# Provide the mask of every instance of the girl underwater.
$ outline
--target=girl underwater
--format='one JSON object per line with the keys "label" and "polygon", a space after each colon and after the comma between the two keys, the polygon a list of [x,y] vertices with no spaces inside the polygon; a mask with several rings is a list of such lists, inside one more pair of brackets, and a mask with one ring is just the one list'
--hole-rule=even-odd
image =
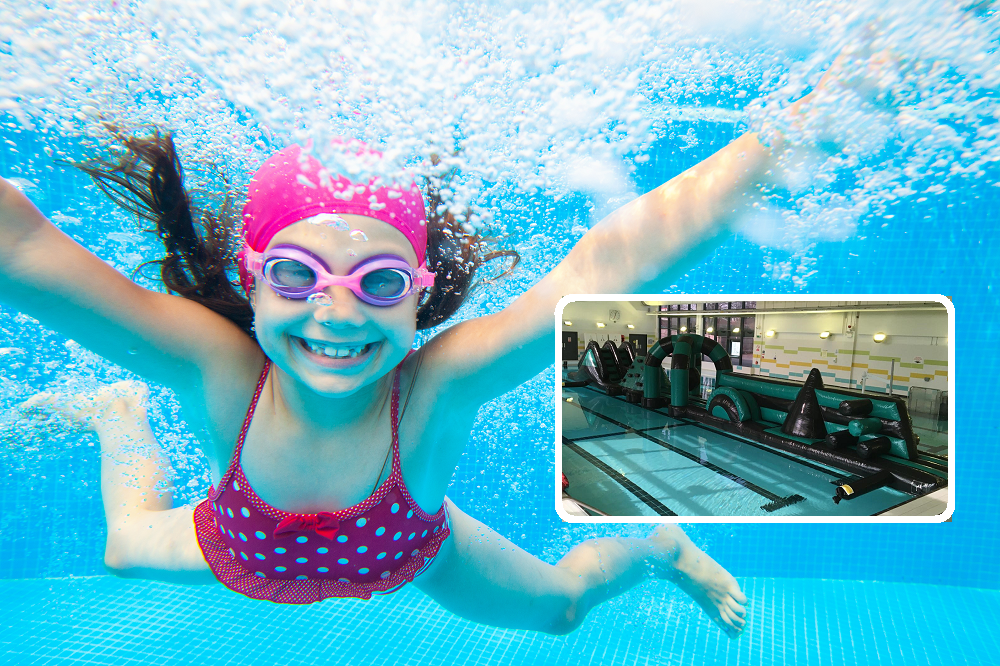
{"label": "girl underwater", "polygon": [[[248,310],[225,276],[225,225],[211,223],[199,239],[170,140],[131,141],[123,168],[116,172],[90,168],[101,186],[134,212],[156,220],[169,253],[161,266],[165,284],[180,296],[143,289],[56,229],[19,190],[0,178],[0,292],[2,300],[130,371],[171,388],[201,435],[214,482],[208,498],[196,507],[172,507],[169,495],[156,493],[165,463],[145,416],[142,385],[113,385],[90,397],[47,397],[34,402],[72,416],[98,433],[102,447],[102,493],[108,528],[105,564],[116,575],[201,584],[218,580],[242,595],[284,603],[309,603],[332,597],[368,598],[411,582],[451,612],[480,623],[560,634],[576,629],[591,608],[654,575],[678,583],[730,637],[744,628],[747,601],[734,578],[672,525],[659,525],[647,539],[599,538],[573,547],[556,565],[547,565],[461,511],[444,496],[480,406],[519,385],[552,363],[553,309],[565,293],[633,293],[656,289],[680,264],[714,246],[776,164],[777,153],[750,132],[688,171],[616,211],[589,230],[558,266],[501,312],[453,325],[410,353],[417,331],[448,318],[459,306],[475,265],[474,242],[462,246],[436,222],[429,225],[417,186],[376,187],[331,172],[296,145],[276,153],[253,176],[244,210],[240,279],[252,305]],[[127,485],[120,464],[130,466],[141,487]],[[464,246],[465,259],[447,258]],[[124,187],[145,180],[145,189]]]}

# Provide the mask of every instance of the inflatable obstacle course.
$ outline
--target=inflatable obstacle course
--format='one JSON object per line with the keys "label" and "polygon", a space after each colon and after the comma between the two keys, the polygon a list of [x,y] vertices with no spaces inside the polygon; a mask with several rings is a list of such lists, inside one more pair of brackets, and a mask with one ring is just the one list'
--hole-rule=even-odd
{"label": "inflatable obstacle course", "polygon": [[603,348],[592,339],[584,350],[577,367],[577,371],[568,375],[563,381],[563,387],[590,386],[600,389],[609,395],[618,395],[622,392],[619,385],[624,374],[618,365],[618,349],[610,340],[604,343]]}
{"label": "inflatable obstacle course", "polygon": [[[917,444],[904,399],[889,395],[865,394],[853,390],[825,388],[820,371],[813,367],[804,383],[734,373],[727,351],[713,340],[697,335],[683,335],[660,339],[645,358],[641,382],[636,379],[634,365],[628,372],[626,397],[634,398],[641,385],[641,405],[653,409],[667,406],[671,417],[691,419],[749,439],[833,466],[858,477],[839,485],[834,500],[849,499],[884,485],[915,495],[923,495],[945,484],[947,479],[917,464]],[[716,386],[704,404],[700,399],[700,376],[695,365],[702,355],[708,357],[716,367]],[[668,357],[670,361],[668,381],[661,369]]]}
{"label": "inflatable obstacle course", "polygon": [[[628,402],[638,404],[642,403],[645,394],[646,374],[646,355],[637,355],[626,372],[621,385],[623,394]],[[663,374],[663,370],[657,370],[659,377],[657,396],[659,404],[668,404],[670,386],[669,381]]]}
{"label": "inflatable obstacle course", "polygon": [[[697,361],[703,355],[707,356],[715,365],[717,373],[732,372],[733,367],[727,353],[717,342],[699,335],[683,335],[660,339],[650,350],[645,360],[641,405],[651,409],[662,407],[668,404],[687,404],[689,397],[699,397],[700,385],[700,373],[697,369]],[[661,366],[668,356],[671,360],[668,379],[663,376]]]}
{"label": "inflatable obstacle course", "polygon": [[609,339],[602,347],[595,341],[589,342],[578,364],[578,370],[574,373],[570,373],[563,381],[562,387],[576,387],[591,385],[604,391],[609,395],[620,395],[622,390],[620,385],[635,357],[635,349],[631,343],[623,342],[618,348]]}

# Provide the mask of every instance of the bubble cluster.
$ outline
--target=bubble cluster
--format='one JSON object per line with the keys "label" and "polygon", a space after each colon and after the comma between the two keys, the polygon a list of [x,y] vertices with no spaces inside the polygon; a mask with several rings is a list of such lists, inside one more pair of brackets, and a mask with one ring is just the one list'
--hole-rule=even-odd
{"label": "bubble cluster", "polygon": [[[987,179],[1000,155],[998,129],[997,14],[985,3],[930,3],[911,0],[795,1],[732,0],[633,2],[490,3],[478,4],[377,0],[368,2],[240,3],[228,8],[206,0],[101,4],[70,0],[0,4],[0,63],[6,74],[0,89],[0,109],[40,132],[81,133],[108,143],[107,123],[126,128],[156,124],[176,131],[184,159],[215,166],[237,186],[274,148],[300,141],[329,164],[351,174],[381,175],[388,184],[404,173],[429,177],[443,187],[442,205],[481,228],[498,212],[486,205],[497,192],[545,193],[557,198],[578,190],[609,201],[633,194],[630,172],[675,119],[746,123],[769,139],[784,135],[785,163],[776,185],[757,198],[747,228],[762,244],[788,249],[803,266],[775,266],[774,278],[807,279],[809,248],[820,241],[847,237],[903,200],[919,205],[967,182]],[[365,140],[383,152],[378,163],[340,150],[330,140],[345,137]],[[792,113],[789,104],[815,87],[826,70],[831,73],[805,114]],[[685,152],[700,143],[696,132],[678,135],[676,149]]]}

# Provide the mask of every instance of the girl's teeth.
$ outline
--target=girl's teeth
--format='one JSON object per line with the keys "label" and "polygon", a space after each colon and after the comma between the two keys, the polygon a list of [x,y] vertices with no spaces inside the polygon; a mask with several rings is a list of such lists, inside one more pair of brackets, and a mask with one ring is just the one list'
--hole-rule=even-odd
{"label": "girl's teeth", "polygon": [[307,342],[307,346],[313,353],[333,358],[353,358],[358,356],[367,346],[360,347],[344,348],[329,346],[322,346]]}

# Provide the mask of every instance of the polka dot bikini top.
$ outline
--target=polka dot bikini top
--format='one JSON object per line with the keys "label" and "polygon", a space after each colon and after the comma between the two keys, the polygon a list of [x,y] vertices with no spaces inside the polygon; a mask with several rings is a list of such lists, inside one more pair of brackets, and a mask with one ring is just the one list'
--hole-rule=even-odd
{"label": "polka dot bikini top", "polygon": [[263,370],[244,423],[231,464],[219,483],[195,509],[194,520],[199,545],[212,571],[225,586],[248,597],[282,603],[310,603],[333,597],[369,599],[372,594],[394,592],[428,566],[449,533],[444,505],[433,515],[427,514],[412,500],[403,480],[399,461],[398,424],[399,368],[395,371],[391,400],[392,446],[392,468],[389,477],[364,502],[339,511],[314,514],[292,514],[272,507],[258,497],[243,474],[240,459],[245,437],[269,370],[269,361]]}

